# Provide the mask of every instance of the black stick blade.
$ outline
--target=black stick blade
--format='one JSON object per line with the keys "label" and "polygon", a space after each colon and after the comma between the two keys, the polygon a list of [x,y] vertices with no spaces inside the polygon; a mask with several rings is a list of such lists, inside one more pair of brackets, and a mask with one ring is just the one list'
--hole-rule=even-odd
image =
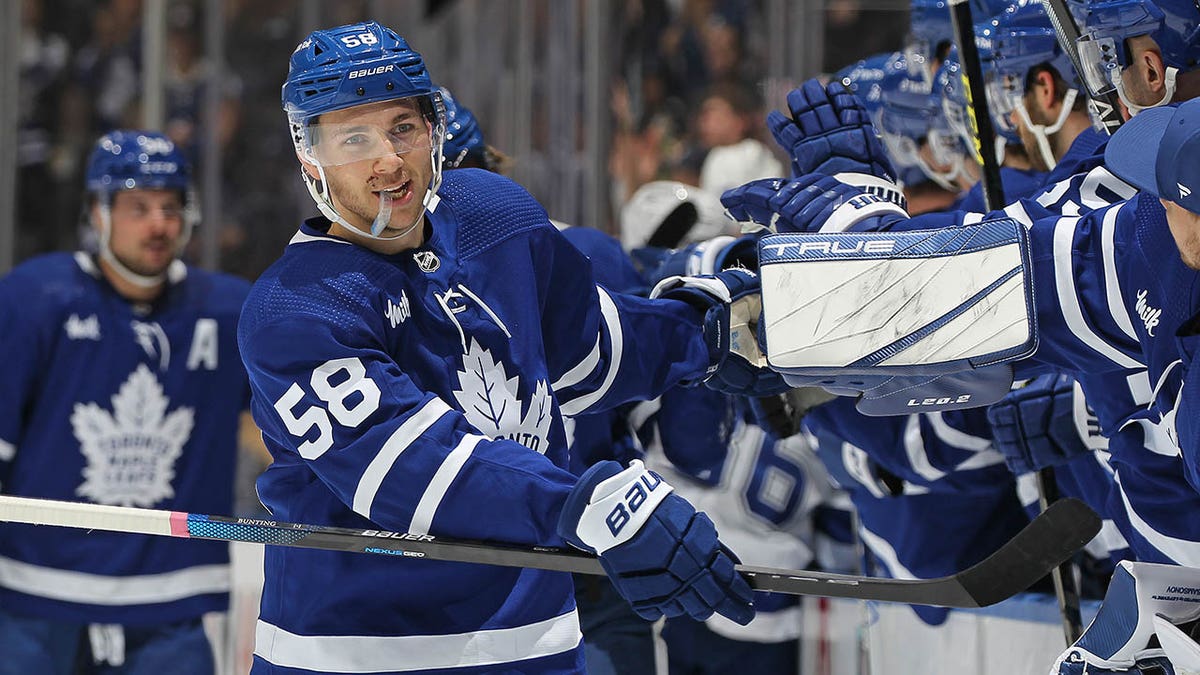
{"label": "black stick blade", "polygon": [[1102,523],[1100,516],[1078,499],[1061,499],[1048,506],[1045,511],[1004,546],[980,563],[956,575],[964,589],[982,607],[997,603],[1028,588],[1069,558],[1099,533]]}
{"label": "black stick blade", "polygon": [[977,608],[997,603],[1025,590],[1071,556],[1099,532],[1102,520],[1079,500],[1065,499],[1053,504],[991,556],[966,570],[947,577],[915,580],[852,576],[836,574],[738,566],[738,570],[756,590],[803,595],[814,595],[961,608]]}

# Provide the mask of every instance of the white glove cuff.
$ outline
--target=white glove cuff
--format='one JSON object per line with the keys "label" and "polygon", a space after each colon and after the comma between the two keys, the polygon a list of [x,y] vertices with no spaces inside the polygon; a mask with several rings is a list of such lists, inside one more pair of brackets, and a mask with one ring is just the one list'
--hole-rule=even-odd
{"label": "white glove cuff", "polygon": [[640,460],[633,460],[625,470],[599,483],[593,491],[576,527],[577,537],[600,555],[634,537],[665,497],[673,491],[673,487],[648,471]]}

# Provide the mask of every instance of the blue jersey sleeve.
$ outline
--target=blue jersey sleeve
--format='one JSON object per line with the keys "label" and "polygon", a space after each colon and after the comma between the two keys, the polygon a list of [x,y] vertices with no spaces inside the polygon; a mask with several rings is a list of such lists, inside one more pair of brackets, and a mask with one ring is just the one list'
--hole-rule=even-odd
{"label": "blue jersey sleeve", "polygon": [[552,387],[565,415],[571,416],[608,409],[628,401],[650,399],[681,381],[699,379],[709,364],[708,350],[703,340],[701,313],[686,303],[667,299],[650,299],[609,290],[597,285],[590,272],[590,261],[553,228],[544,228],[532,238],[546,274],[539,276],[539,296],[547,360],[553,382]]}

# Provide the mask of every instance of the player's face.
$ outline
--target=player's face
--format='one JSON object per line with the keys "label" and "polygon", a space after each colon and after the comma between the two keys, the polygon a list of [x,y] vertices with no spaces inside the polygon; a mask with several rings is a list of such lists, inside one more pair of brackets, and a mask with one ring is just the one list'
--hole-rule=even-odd
{"label": "player's face", "polygon": [[118,261],[135,273],[146,276],[161,275],[176,256],[178,244],[183,231],[183,205],[180,193],[174,190],[158,189],[134,189],[119,191],[113,194],[110,207],[111,227],[109,247]]}
{"label": "player's face", "polygon": [[[432,178],[432,161],[430,155],[430,125],[421,114],[417,102],[411,98],[364,105],[321,115],[314,153],[323,168],[335,209],[354,227],[369,232],[383,201],[391,201],[391,215],[389,223],[379,236],[386,238],[397,236],[423,216],[423,200]],[[307,170],[316,178],[316,168],[305,165]]]}
{"label": "player's face", "polygon": [[1176,242],[1182,261],[1193,269],[1200,270],[1200,215],[1196,214],[1173,202],[1159,199],[1165,210],[1169,228]]}

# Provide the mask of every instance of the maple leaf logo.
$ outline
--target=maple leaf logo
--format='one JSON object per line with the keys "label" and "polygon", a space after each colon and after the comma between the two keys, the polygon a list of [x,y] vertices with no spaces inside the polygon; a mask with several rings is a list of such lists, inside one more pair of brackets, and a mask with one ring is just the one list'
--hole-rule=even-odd
{"label": "maple leaf logo", "polygon": [[463,359],[463,369],[457,373],[460,388],[453,393],[467,420],[484,435],[490,438],[510,438],[540,452],[545,452],[551,423],[551,401],[548,384],[544,379],[537,382],[527,410],[522,415],[522,404],[518,396],[521,380],[516,376],[509,378],[503,363],[495,360],[490,351],[480,346],[473,338],[469,348]]}
{"label": "maple leaf logo", "polygon": [[76,403],[71,418],[71,424],[87,462],[83,472],[84,482],[76,491],[77,495],[89,498],[98,503],[146,507],[173,496],[174,465],[190,436],[194,422],[193,408],[181,407],[167,415],[169,401],[155,376],[145,364],[140,364],[112,398],[112,414],[95,403]]}

